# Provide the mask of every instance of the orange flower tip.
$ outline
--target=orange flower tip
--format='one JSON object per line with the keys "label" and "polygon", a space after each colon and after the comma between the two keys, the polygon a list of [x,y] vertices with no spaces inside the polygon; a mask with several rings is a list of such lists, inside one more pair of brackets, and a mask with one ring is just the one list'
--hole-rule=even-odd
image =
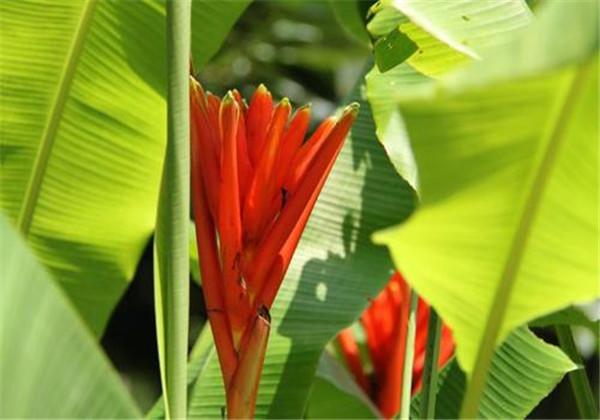
{"label": "orange flower tip", "polygon": [[215,100],[211,98],[216,98],[218,102],[219,100],[220,102],[220,98],[219,97],[215,95],[211,92],[207,90],[206,92],[205,90],[205,96],[208,104],[210,104],[210,100]]}
{"label": "orange flower tip", "polygon": [[337,124],[340,118],[337,117],[339,116],[333,115],[329,116],[322,122],[329,121],[334,124]]}
{"label": "orange flower tip", "polygon": [[222,106],[229,105],[236,102],[234,94],[231,90],[227,92],[227,94],[223,97],[222,102]]}
{"label": "orange flower tip", "polygon": [[359,111],[360,106],[358,102],[353,102],[344,108],[343,113],[343,115],[351,114],[355,117],[356,117]]}
{"label": "orange flower tip", "polygon": [[284,97],[280,102],[280,104],[279,105],[283,107],[291,107],[291,105],[289,99],[286,97]]}
{"label": "orange flower tip", "polygon": [[262,82],[257,88],[256,91],[256,93],[263,94],[270,94],[270,93],[266,87]]}
{"label": "orange flower tip", "polygon": [[202,86],[199,81],[192,76],[190,76],[190,85],[191,89],[195,94],[199,94],[204,97],[204,90]]}

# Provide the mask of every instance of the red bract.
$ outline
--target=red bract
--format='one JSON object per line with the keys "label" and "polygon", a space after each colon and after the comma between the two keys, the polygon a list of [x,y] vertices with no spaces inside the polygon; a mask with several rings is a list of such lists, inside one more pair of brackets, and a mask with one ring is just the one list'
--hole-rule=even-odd
{"label": "red bract", "polygon": [[204,295],[226,388],[228,418],[252,417],[270,326],[269,312],[311,211],[357,114],[359,105],[353,103],[344,110],[339,120],[327,119],[307,141],[303,141],[309,126],[310,106],[301,107],[290,119],[291,105],[286,98],[274,105],[269,91],[262,84],[255,92],[248,107],[237,90],[231,91],[222,99],[204,91],[200,84],[191,78],[191,91],[192,194]]}
{"label": "red bract", "polygon": [[[408,323],[410,300],[410,288],[399,273],[394,273],[386,287],[362,314],[361,323],[365,332],[368,351],[373,370],[372,382],[367,376],[363,368],[358,346],[350,328],[343,331],[338,335],[338,341],[349,369],[358,383],[378,407],[385,418],[392,418],[400,409],[402,389],[402,377],[405,355],[406,336]],[[429,307],[423,300],[419,299],[417,314],[412,390],[413,395],[420,388],[424,366],[429,314]],[[446,325],[442,325],[440,344],[439,365],[443,366],[454,353],[454,344],[451,332]]]}

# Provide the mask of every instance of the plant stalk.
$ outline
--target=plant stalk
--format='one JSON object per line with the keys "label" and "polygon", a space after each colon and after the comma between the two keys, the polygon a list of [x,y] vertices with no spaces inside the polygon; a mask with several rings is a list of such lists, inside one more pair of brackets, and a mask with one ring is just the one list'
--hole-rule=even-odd
{"label": "plant stalk", "polygon": [[187,410],[187,372],[189,305],[189,242],[190,178],[189,72],[191,0],[170,0],[166,2],[167,66],[167,141],[158,208],[155,239],[155,298],[157,333],[162,386],[167,419],[185,419]]}
{"label": "plant stalk", "polygon": [[437,389],[439,350],[440,350],[441,321],[436,311],[430,306],[429,315],[425,362],[423,374],[423,386],[421,394],[421,398],[420,417],[424,419],[431,419],[435,418],[435,408]]}
{"label": "plant stalk", "polygon": [[405,420],[409,419],[412,385],[412,380],[414,356],[414,349],[416,333],[416,316],[418,304],[418,294],[413,290],[410,291],[410,309],[407,330],[403,371],[402,389],[400,415],[400,419]]}
{"label": "plant stalk", "polygon": [[598,419],[598,410],[585,368],[583,361],[576,347],[573,337],[570,325],[556,325],[555,329],[561,349],[569,356],[574,363],[580,366],[580,368],[568,373],[569,378],[580,417],[583,419]]}
{"label": "plant stalk", "polygon": [[270,329],[270,317],[266,309],[261,309],[255,318],[248,339],[240,350],[240,359],[233,377],[226,391],[227,403],[227,419],[250,419],[254,418],[254,414],[259,384],[265,357]]}

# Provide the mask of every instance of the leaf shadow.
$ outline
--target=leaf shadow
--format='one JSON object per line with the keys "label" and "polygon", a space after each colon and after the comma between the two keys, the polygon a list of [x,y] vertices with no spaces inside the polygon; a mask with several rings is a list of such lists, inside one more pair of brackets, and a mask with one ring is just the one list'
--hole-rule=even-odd
{"label": "leaf shadow", "polygon": [[[339,204],[345,206],[345,213],[341,221],[339,234],[329,234],[319,246],[327,247],[326,258],[310,258],[303,266],[291,302],[276,331],[280,335],[290,340],[291,346],[268,414],[268,418],[284,418],[304,412],[312,381],[322,349],[340,330],[351,324],[385,284],[394,269],[387,248],[373,244],[370,239],[373,232],[402,222],[410,215],[416,206],[417,198],[415,191],[395,171],[387,155],[375,136],[375,128],[369,104],[361,99],[361,111],[337,164],[329,180],[330,185],[352,184],[347,178],[350,170],[355,177],[363,177],[355,186],[355,193],[360,197],[359,204],[353,207],[342,200]],[[344,252],[336,252],[331,249],[340,249]]]}

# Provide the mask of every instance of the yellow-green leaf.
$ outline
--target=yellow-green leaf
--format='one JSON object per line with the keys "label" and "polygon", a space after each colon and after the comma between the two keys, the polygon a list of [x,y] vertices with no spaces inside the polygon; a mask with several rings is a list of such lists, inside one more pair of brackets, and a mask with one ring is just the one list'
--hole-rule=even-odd
{"label": "yellow-green leaf", "polygon": [[[375,235],[376,242],[389,245],[397,266],[422,296],[433,304],[455,333],[458,361],[471,377],[472,388],[481,390],[494,348],[505,339],[510,331],[531,319],[578,301],[592,300],[597,297],[598,257],[598,124],[597,9],[592,3],[554,3],[547,6],[537,22],[490,58],[450,78],[448,83],[433,84],[397,97],[418,164],[422,207],[407,224],[388,229]],[[577,31],[555,32],[557,21]],[[475,413],[477,397],[468,401],[469,415]],[[552,50],[539,47],[550,44],[557,46]]]}

